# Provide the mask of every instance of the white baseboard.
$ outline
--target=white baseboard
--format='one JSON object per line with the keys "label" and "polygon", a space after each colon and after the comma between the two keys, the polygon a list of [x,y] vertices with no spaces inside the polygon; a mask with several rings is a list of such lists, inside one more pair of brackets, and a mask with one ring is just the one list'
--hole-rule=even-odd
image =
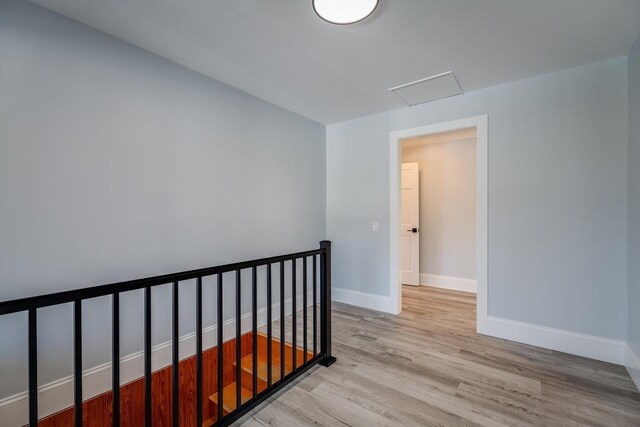
{"label": "white baseboard", "polygon": [[393,314],[397,314],[391,299],[391,297],[374,294],[340,288],[332,287],[332,300],[335,301],[351,305],[379,311]]}
{"label": "white baseboard", "polygon": [[640,355],[637,353],[627,344],[625,347],[625,360],[624,364],[628,372],[635,384],[639,391],[640,389]]}
{"label": "white baseboard", "polygon": [[477,293],[477,281],[473,279],[469,279],[449,276],[445,276],[422,273],[420,275],[420,284],[426,286],[468,292]]}
{"label": "white baseboard", "polygon": [[[73,405],[73,376],[69,376],[38,387],[38,411],[40,419],[56,413]],[[10,426],[20,426],[28,424],[28,394],[26,391],[0,400],[0,424]],[[83,399],[87,400],[111,390],[111,362],[85,370],[83,374]],[[121,384],[126,384],[144,376],[144,353],[140,351],[123,357],[120,362]],[[152,370],[156,371],[172,364],[171,346],[171,340],[152,347]],[[195,355],[196,337],[195,332],[180,337],[179,351],[181,360]],[[212,325],[203,329],[203,350],[214,347],[217,343],[217,325]],[[223,338],[225,342],[235,338],[235,319],[229,319],[223,322]],[[251,321],[251,312],[241,316],[241,329],[244,334],[252,329]],[[258,310],[258,328],[266,324],[266,306]],[[272,317],[274,321],[279,320],[280,306],[279,302],[272,305]],[[292,297],[285,301],[285,315],[291,314],[292,306]],[[297,307],[303,307],[303,298],[302,294],[297,297]],[[308,293],[307,304],[312,307],[312,293]]]}
{"label": "white baseboard", "polygon": [[[620,365],[625,365],[625,356],[626,342],[553,328],[490,316],[478,320],[478,332],[482,334],[540,347]],[[390,297],[333,287],[332,292],[332,299],[338,302],[388,313],[396,314]],[[636,357],[638,369],[635,373],[634,381],[639,382],[636,378],[640,377],[640,363]],[[630,361],[626,366],[633,366]]]}
{"label": "white baseboard", "polygon": [[624,364],[626,342],[584,334],[527,323],[489,316],[486,321],[478,323],[478,332],[482,334],[563,352],[620,365]]}

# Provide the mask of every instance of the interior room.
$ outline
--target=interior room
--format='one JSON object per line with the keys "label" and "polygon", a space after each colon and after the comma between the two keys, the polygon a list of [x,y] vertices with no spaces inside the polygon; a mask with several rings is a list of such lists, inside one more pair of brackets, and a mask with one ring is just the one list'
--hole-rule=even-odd
{"label": "interior room", "polygon": [[[406,189],[407,197],[402,199],[402,207],[403,217],[408,216],[402,223],[408,225],[401,230],[404,235],[411,228],[411,237],[416,236],[419,243],[418,281],[403,280],[403,284],[414,285],[425,285],[471,292],[476,292],[476,157],[475,153],[476,139],[476,129],[471,128],[430,135],[404,141],[402,145],[402,165],[413,164],[409,169],[418,169],[418,188],[409,187]],[[417,195],[418,222],[411,221],[411,212],[417,210],[412,199]]]}
{"label": "interior room", "polygon": [[[453,291],[450,295],[461,296],[456,293],[477,294],[476,268],[477,232],[476,207],[477,203],[476,128],[468,128],[441,133],[430,134],[402,141],[401,214],[402,220],[400,253],[403,293],[418,291],[408,289],[409,286],[445,289]],[[438,309],[442,308],[436,299],[433,305]],[[474,299],[476,295],[462,295]]]}
{"label": "interior room", "polygon": [[509,426],[640,426],[640,1],[559,0],[552,2],[507,2],[496,0],[273,0],[161,1],[139,0],[0,0],[0,427],[113,426]]}

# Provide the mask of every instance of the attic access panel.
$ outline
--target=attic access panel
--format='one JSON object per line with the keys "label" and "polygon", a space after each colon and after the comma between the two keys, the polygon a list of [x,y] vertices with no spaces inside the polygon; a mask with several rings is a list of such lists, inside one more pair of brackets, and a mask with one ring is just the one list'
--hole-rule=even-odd
{"label": "attic access panel", "polygon": [[397,95],[403,101],[408,105],[412,106],[440,99],[462,94],[463,91],[453,72],[449,71],[444,73],[391,88],[389,90]]}

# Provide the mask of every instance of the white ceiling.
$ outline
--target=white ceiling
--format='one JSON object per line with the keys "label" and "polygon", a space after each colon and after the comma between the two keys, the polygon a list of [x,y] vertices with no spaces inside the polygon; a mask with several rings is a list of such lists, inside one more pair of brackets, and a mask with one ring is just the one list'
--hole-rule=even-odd
{"label": "white ceiling", "polygon": [[640,31],[640,0],[380,0],[380,6],[369,19],[351,26],[331,25],[315,17],[310,0],[34,0],[34,2],[280,106],[322,123],[332,123],[404,106],[388,88],[451,70],[455,73],[465,92],[627,54]]}

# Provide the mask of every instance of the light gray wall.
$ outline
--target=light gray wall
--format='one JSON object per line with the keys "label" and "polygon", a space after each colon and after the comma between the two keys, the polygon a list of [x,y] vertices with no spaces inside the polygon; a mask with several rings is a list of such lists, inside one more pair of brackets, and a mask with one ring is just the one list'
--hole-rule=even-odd
{"label": "light gray wall", "polygon": [[402,149],[402,162],[417,162],[419,166],[420,200],[420,273],[460,278],[476,279],[476,142],[472,139],[431,143]]}
{"label": "light gray wall", "polygon": [[[332,125],[327,127],[327,235],[334,243],[333,286],[380,295],[389,295],[389,132],[483,114],[489,115],[488,262],[488,307],[489,315],[621,340],[626,334],[626,310],[627,122],[627,61],[624,57],[495,87],[410,108],[405,108]],[[371,220],[380,220],[380,233],[371,232]]]}
{"label": "light gray wall", "polygon": [[628,254],[628,280],[629,286],[628,293],[628,345],[640,356],[640,224],[640,38],[636,42],[628,58],[629,110],[628,194],[628,225],[629,229]]}
{"label": "light gray wall", "polygon": [[[325,127],[25,1],[4,0],[0,4],[0,301],[313,248],[325,237]],[[41,384],[71,374],[71,306],[40,311]],[[0,398],[26,389],[26,324],[24,314],[0,318]],[[110,361],[110,319],[108,298],[85,304],[85,368]],[[141,349],[142,329],[141,294],[123,296],[123,355]],[[170,289],[154,292],[154,344],[170,338]],[[182,291],[182,334],[194,329],[192,284]],[[205,285],[205,325],[213,323],[215,299],[210,287]],[[228,299],[224,317],[234,315]]]}

